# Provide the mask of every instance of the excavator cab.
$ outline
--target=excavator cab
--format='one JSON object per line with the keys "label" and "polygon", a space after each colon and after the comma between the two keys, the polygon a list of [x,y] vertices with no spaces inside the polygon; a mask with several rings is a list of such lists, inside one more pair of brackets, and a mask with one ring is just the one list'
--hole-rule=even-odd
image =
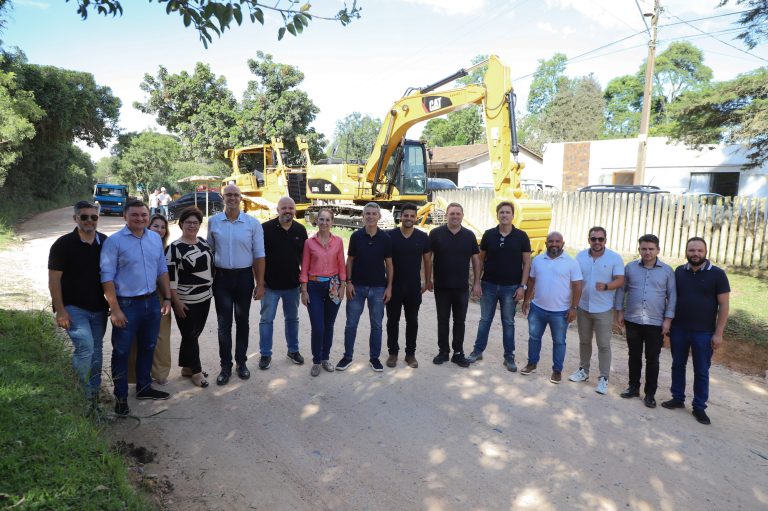
{"label": "excavator cab", "polygon": [[427,162],[425,145],[421,142],[412,140],[405,140],[398,147],[388,163],[384,174],[387,183],[386,190],[387,195],[394,201],[398,201],[401,197],[395,197],[393,191],[396,187],[399,196],[422,196],[426,195]]}

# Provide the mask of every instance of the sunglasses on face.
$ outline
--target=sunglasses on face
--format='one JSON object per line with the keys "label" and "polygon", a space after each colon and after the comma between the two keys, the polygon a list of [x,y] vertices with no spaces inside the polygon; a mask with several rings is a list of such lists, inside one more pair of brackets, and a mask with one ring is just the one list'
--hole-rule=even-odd
{"label": "sunglasses on face", "polygon": [[605,238],[603,237],[590,237],[590,241],[593,242],[604,242],[605,240]]}
{"label": "sunglasses on face", "polygon": [[92,220],[90,221],[98,221],[99,217],[98,215],[94,215],[80,214],[78,218],[82,221]]}

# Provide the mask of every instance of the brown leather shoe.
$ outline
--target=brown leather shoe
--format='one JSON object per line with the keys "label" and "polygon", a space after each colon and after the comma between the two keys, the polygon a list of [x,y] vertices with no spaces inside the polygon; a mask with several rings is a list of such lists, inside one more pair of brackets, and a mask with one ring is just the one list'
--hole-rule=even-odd
{"label": "brown leather shoe", "polygon": [[398,358],[399,357],[395,354],[390,354],[387,359],[386,362],[387,367],[393,368],[396,367]]}
{"label": "brown leather shoe", "polygon": [[560,371],[553,371],[551,376],[550,378],[550,382],[556,384],[560,384],[562,380],[562,375]]}
{"label": "brown leather shoe", "polygon": [[537,364],[528,363],[520,372],[520,374],[525,375],[529,375],[536,372],[537,366]]}
{"label": "brown leather shoe", "polygon": [[418,362],[415,357],[414,355],[406,355],[405,360],[405,362],[409,367],[414,368],[418,368]]}

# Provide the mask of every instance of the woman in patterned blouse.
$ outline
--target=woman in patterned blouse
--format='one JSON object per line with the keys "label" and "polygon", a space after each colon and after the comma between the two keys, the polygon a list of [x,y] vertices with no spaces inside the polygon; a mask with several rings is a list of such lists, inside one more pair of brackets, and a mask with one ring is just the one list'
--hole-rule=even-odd
{"label": "woman in patterned blouse", "polygon": [[199,351],[199,338],[205,325],[209,312],[212,293],[213,271],[212,254],[209,246],[203,238],[197,236],[203,217],[202,212],[193,206],[184,210],[179,217],[179,225],[182,230],[182,236],[168,247],[166,251],[173,305],[177,324],[182,337],[179,352],[179,364],[182,376],[191,377],[193,384],[199,387],[207,387],[206,373],[202,372]]}

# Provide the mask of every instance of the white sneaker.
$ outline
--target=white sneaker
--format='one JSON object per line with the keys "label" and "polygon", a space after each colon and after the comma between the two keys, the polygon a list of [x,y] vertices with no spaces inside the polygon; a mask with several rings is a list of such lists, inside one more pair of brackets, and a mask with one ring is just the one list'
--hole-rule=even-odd
{"label": "white sneaker", "polygon": [[608,380],[604,377],[599,377],[598,384],[596,388],[596,392],[603,395],[607,394],[608,388]]}
{"label": "white sneaker", "polygon": [[569,380],[575,382],[582,382],[587,381],[589,377],[587,372],[582,368],[579,368],[578,370],[573,373],[569,376]]}

